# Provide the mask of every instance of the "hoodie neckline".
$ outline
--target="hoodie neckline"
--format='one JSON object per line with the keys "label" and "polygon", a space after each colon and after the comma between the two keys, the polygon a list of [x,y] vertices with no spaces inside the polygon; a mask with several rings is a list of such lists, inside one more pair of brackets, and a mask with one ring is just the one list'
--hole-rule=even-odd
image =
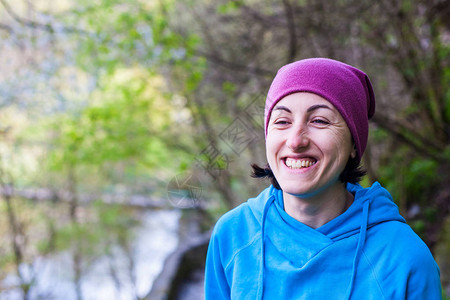
{"label": "hoodie neckline", "polygon": [[[355,197],[354,201],[350,207],[342,214],[318,228],[314,229],[294,219],[285,212],[282,202],[282,191],[272,187],[261,194],[269,197],[262,200],[264,204],[261,216],[261,260],[259,278],[258,299],[263,299],[264,293],[265,265],[266,243],[270,241],[279,251],[293,244],[294,248],[287,249],[285,255],[287,259],[294,259],[292,255],[300,257],[300,263],[309,260],[314,256],[314,252],[320,251],[337,240],[360,233],[355,251],[352,266],[352,272],[350,276],[347,291],[346,299],[350,299],[353,289],[359,261],[365,244],[367,231],[371,224],[375,224],[386,221],[398,221],[405,222],[403,218],[399,215],[398,210],[388,192],[377,183],[370,188],[364,189],[359,184],[353,185],[348,183],[347,188]],[[370,204],[373,199],[377,200],[375,209],[377,216],[369,219],[369,209],[373,209]],[[302,240],[304,245],[299,245],[304,253],[298,253],[294,247]],[[281,220],[281,225],[283,230],[279,229]]]}
{"label": "hoodie neckline", "polygon": [[275,200],[274,201],[275,206],[283,220],[291,226],[300,230],[310,229],[311,230],[316,231],[331,238],[337,237],[331,233],[335,230],[337,226],[349,219],[360,211],[359,203],[355,204],[356,197],[354,193],[352,193],[355,199],[352,203],[344,212],[321,226],[317,228],[313,228],[299,221],[291,216],[285,211],[284,206],[283,192],[280,190],[276,190],[274,193]]}

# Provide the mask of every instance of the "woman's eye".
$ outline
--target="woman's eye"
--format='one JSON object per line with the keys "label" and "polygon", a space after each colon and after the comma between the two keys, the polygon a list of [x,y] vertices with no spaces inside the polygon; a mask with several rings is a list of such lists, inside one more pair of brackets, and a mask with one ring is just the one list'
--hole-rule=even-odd
{"label": "woman's eye", "polygon": [[290,123],[286,120],[277,120],[273,123],[276,125],[286,125]]}
{"label": "woman's eye", "polygon": [[326,125],[331,124],[327,121],[322,119],[314,119],[312,122],[316,124],[322,125]]}

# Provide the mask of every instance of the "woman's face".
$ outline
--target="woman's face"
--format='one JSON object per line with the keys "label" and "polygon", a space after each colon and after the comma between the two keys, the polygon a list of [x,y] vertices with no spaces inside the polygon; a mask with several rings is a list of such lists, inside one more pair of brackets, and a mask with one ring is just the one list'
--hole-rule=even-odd
{"label": "woman's face", "polygon": [[278,102],[272,111],[268,126],[266,142],[266,153],[269,164],[280,186],[284,192],[300,197],[308,197],[317,195],[331,188],[341,184],[338,180],[350,156],[355,157],[357,153],[353,146],[350,132],[343,118],[333,105],[323,98],[315,94],[302,92],[289,95]]}

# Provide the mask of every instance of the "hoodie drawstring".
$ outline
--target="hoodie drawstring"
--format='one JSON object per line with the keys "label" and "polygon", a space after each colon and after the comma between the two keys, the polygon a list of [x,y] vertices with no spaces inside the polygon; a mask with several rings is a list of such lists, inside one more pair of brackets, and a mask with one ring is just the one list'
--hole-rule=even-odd
{"label": "hoodie drawstring", "polygon": [[[353,289],[357,271],[357,266],[365,244],[368,224],[370,200],[364,201],[360,229],[360,233],[356,250],[353,262],[352,272],[349,286],[347,290],[347,296],[343,299],[350,299]],[[271,197],[266,203],[264,207],[262,218],[261,227],[261,262],[259,276],[258,294],[257,299],[263,299],[264,290],[265,264],[265,225],[267,217],[268,212],[271,206],[275,199],[275,197]]]}
{"label": "hoodie drawstring", "polygon": [[258,296],[257,299],[263,299],[264,287],[264,280],[265,258],[265,246],[264,242],[265,238],[265,223],[268,212],[270,207],[274,201],[276,197],[271,197],[266,203],[264,207],[262,218],[261,229],[261,264],[259,278]]}
{"label": "hoodie drawstring", "polygon": [[355,254],[353,262],[352,273],[350,283],[348,288],[347,295],[344,299],[350,299],[353,289],[356,276],[356,271],[359,260],[363,250],[366,238],[369,210],[370,200],[366,200],[363,206],[363,211],[360,229],[360,233],[356,251]]}

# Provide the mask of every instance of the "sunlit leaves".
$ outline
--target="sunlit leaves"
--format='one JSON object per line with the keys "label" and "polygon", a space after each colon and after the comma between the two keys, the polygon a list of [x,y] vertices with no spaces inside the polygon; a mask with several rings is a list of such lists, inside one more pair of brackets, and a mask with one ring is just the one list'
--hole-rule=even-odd
{"label": "sunlit leaves", "polygon": [[74,7],[72,14],[67,14],[66,19],[75,21],[85,28],[91,34],[79,37],[78,50],[78,62],[84,69],[93,71],[105,70],[113,73],[115,68],[137,64],[151,68],[160,65],[185,59],[187,55],[192,55],[192,49],[198,42],[198,38],[194,35],[188,38],[182,37],[171,30],[168,23],[166,13],[172,4],[168,1],[164,1],[150,4],[145,1],[130,1],[105,0],[92,3],[88,2]]}
{"label": "sunlit leaves", "polygon": [[[160,79],[142,70],[119,70],[112,76],[105,77],[100,84],[101,88],[93,94],[91,102],[80,114],[72,117],[63,116],[55,120],[54,125],[55,144],[51,155],[54,167],[79,164],[100,165],[106,162],[133,161],[146,164],[153,167],[167,163],[170,151],[159,136],[172,124],[170,103],[159,90],[163,88]],[[148,158],[154,156],[161,162]]]}

